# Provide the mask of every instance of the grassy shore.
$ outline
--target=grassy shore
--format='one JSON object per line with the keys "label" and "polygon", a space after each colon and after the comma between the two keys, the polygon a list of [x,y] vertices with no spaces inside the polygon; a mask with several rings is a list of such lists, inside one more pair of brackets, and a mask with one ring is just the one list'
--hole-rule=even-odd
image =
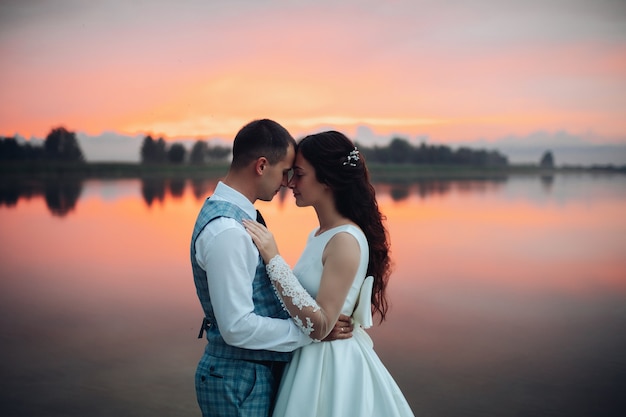
{"label": "grassy shore", "polygon": [[[200,166],[183,164],[179,165],[169,164],[160,165],[131,163],[70,163],[37,161],[15,162],[3,161],[0,165],[0,175],[6,178],[14,176],[42,177],[49,178],[75,176],[85,178],[191,178],[219,178],[227,173],[229,163],[214,163]],[[549,168],[544,168],[534,165],[510,165],[502,167],[486,167],[455,165],[388,164],[369,164],[372,180],[376,182],[408,182],[423,179],[479,179],[502,178],[514,175],[534,175],[543,176],[561,173],[626,173],[626,166],[617,167],[611,166],[594,166],[590,167],[572,166]]]}

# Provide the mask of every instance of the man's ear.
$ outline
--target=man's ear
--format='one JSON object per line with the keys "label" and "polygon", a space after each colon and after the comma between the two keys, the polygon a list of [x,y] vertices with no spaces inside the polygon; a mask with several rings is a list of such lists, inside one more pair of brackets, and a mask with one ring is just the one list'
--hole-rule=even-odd
{"label": "man's ear", "polygon": [[263,172],[267,167],[269,165],[269,161],[264,157],[260,157],[256,160],[255,167],[255,172],[259,175],[263,175]]}

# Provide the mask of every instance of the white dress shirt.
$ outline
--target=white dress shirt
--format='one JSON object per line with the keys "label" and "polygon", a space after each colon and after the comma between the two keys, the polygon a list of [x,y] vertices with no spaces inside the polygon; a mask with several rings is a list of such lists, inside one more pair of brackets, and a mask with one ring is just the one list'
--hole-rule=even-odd
{"label": "white dress shirt", "polygon": [[[245,230],[242,224],[232,218],[220,217],[209,223],[199,235],[196,241],[196,258],[200,266],[207,272],[208,286],[212,305],[221,335],[227,344],[248,349],[260,349],[284,352],[292,351],[313,341],[303,333],[291,319],[278,319],[255,315],[252,293],[252,285],[255,275],[259,253],[251,238]],[[240,193],[220,181],[210,199],[227,201],[236,205],[248,214],[252,219],[256,219],[256,209],[250,201]]]}

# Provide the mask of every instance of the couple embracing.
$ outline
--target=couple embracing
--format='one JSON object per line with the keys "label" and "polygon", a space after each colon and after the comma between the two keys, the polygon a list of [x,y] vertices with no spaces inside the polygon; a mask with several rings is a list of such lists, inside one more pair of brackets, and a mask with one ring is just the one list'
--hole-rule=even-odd
{"label": "couple embracing", "polygon": [[[198,403],[204,417],[279,417],[414,416],[397,385],[374,351],[372,342],[364,330],[372,325],[372,310],[384,320],[387,309],[385,289],[390,272],[389,243],[364,159],[352,142],[340,132],[330,131],[308,136],[297,143],[285,128],[270,119],[252,121],[237,133],[233,145],[233,157],[228,173],[205,202],[197,218],[191,241],[191,262],[197,293],[205,315],[199,337],[206,332],[207,344],[197,369],[195,380]],[[320,224],[309,236],[305,249],[293,270],[281,257],[274,239],[253,204],[257,200],[270,201],[282,187],[292,188],[298,207],[314,207]]]}

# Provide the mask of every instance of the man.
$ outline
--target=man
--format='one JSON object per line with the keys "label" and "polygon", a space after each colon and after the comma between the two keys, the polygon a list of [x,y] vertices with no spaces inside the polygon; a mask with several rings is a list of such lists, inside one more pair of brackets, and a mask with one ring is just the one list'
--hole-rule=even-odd
{"label": "man", "polygon": [[[195,378],[197,399],[204,416],[243,416],[266,417],[270,415],[273,403],[284,365],[290,359],[292,351],[313,341],[303,334],[282,308],[266,274],[265,267],[257,249],[241,223],[243,219],[263,219],[258,217],[253,204],[256,200],[270,201],[282,187],[286,186],[295,155],[295,141],[285,128],[269,119],[251,121],[237,133],[233,145],[233,158],[227,175],[216,187],[213,195],[205,201],[196,221],[191,242],[191,262],[196,288],[205,316],[199,338],[206,329],[208,342],[197,369]],[[350,337],[352,328],[348,317],[342,316],[328,340]]]}

